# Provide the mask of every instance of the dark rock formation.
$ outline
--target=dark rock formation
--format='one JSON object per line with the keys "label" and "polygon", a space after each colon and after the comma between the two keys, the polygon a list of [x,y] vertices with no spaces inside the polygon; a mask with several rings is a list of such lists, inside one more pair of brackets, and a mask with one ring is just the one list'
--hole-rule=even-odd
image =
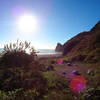
{"label": "dark rock formation", "polygon": [[63,51],[63,47],[62,44],[58,43],[55,50],[57,52],[62,52]]}

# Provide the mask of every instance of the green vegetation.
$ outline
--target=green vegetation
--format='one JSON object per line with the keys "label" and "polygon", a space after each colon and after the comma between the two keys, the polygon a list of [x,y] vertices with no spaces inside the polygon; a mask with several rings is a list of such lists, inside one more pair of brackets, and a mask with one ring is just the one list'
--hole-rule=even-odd
{"label": "green vegetation", "polygon": [[[8,45],[6,45],[3,53],[0,59],[0,100],[74,100],[75,98],[78,100],[78,99],[83,100],[97,100],[100,96],[99,97],[97,93],[96,95],[93,91],[99,91],[100,93],[100,79],[99,81],[100,73],[100,66],[96,69],[93,71],[94,75],[92,74],[84,76],[87,78],[87,88],[84,92],[77,95],[72,92],[69,87],[69,82],[66,78],[55,73],[53,72],[55,71],[47,71],[45,68],[45,66],[49,65],[53,65],[51,63],[52,61],[56,61],[57,57],[55,60],[55,58],[51,60],[49,59],[38,60],[36,53],[33,47],[30,46],[30,43],[29,43],[25,41],[24,43],[20,42],[17,41],[16,43]],[[62,59],[66,60],[70,59],[67,57],[62,58]],[[25,52],[29,49],[29,53]],[[45,62],[47,63],[44,63]]]}
{"label": "green vegetation", "polygon": [[[29,45],[31,44],[26,41],[24,42],[19,42],[17,39],[17,42],[12,44],[11,42],[8,46],[8,44],[4,46],[3,56],[1,57],[0,61],[0,65],[4,67],[9,67],[14,66],[18,67],[23,66],[27,65],[26,66],[33,61],[34,61],[36,56],[34,48]],[[29,54],[25,52],[28,50],[29,52]]]}
{"label": "green vegetation", "polygon": [[100,48],[98,48],[94,50],[89,53],[85,60],[86,62],[95,63],[100,61]]}

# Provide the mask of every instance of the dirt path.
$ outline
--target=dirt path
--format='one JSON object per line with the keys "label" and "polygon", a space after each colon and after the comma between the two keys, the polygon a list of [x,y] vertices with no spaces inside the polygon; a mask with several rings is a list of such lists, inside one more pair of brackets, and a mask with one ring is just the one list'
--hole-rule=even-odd
{"label": "dirt path", "polygon": [[54,65],[55,67],[54,66],[55,70],[54,72],[60,75],[64,76],[69,79],[72,71],[77,70],[78,71],[83,75],[84,75],[88,72],[87,71],[89,68],[85,66],[81,66],[77,64],[72,64],[72,66],[68,66],[67,64],[62,64],[60,65],[56,64]]}

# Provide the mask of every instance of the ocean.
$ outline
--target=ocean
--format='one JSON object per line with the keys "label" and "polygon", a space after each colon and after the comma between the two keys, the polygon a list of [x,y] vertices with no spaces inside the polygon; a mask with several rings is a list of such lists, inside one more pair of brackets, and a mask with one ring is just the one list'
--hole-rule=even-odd
{"label": "ocean", "polygon": [[[55,52],[55,50],[53,49],[37,49],[36,51],[38,52],[37,55],[44,55],[53,54],[57,54],[61,52]],[[0,52],[4,51],[3,50],[3,48],[0,48]]]}
{"label": "ocean", "polygon": [[59,53],[54,51],[56,50],[52,49],[39,49],[36,51],[40,52],[36,54],[41,55],[51,54],[55,54]]}
{"label": "ocean", "polygon": [[0,48],[0,52],[4,51],[3,50],[3,48]]}

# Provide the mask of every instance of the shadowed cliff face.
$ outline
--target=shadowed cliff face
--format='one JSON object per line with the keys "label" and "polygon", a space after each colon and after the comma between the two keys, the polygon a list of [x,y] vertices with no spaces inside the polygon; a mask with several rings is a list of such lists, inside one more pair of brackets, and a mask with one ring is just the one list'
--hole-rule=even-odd
{"label": "shadowed cliff face", "polygon": [[59,52],[63,51],[63,45],[59,43],[58,42],[55,50],[57,52]]}
{"label": "shadowed cliff face", "polygon": [[89,60],[91,62],[93,59],[93,62],[97,62],[100,61],[100,20],[90,31],[86,32],[79,33],[79,34],[69,40],[65,43],[64,42],[63,49],[62,51],[64,56],[69,56],[73,58],[78,58],[76,57],[80,58],[80,57],[85,59],[81,59],[87,61]]}

